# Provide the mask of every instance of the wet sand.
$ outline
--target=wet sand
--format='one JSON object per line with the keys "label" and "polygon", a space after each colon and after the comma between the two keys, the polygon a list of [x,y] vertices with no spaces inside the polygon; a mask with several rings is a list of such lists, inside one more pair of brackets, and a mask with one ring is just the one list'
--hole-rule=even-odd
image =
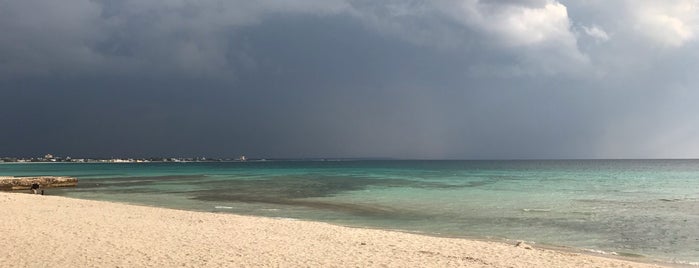
{"label": "wet sand", "polygon": [[650,264],[533,247],[518,247],[506,243],[426,236],[399,232],[345,227],[316,222],[243,216],[218,213],[196,212],[49,196],[0,192],[0,231],[2,238],[0,245],[0,267],[313,267],[659,267]]}

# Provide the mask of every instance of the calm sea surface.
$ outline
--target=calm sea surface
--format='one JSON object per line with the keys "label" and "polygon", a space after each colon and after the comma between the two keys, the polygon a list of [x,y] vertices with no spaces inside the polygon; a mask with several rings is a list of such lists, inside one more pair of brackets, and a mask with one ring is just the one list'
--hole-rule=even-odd
{"label": "calm sea surface", "polygon": [[572,160],[564,161],[285,161],[218,163],[74,164],[0,164],[0,175],[28,176],[39,175],[63,175],[79,177],[80,182],[77,188],[49,189],[48,194],[87,199],[114,201],[190,210],[316,220],[344,225],[401,230],[448,236],[525,240],[538,243],[645,256],[655,259],[688,263],[699,263],[699,160]]}

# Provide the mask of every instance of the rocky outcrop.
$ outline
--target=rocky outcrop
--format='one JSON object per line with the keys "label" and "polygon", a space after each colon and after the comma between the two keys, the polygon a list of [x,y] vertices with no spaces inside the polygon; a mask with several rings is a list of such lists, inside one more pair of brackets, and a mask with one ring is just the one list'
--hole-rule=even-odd
{"label": "rocky outcrop", "polygon": [[41,176],[39,177],[0,177],[0,190],[10,191],[11,190],[29,190],[32,184],[36,182],[40,185],[40,188],[67,187],[72,187],[77,186],[78,180],[77,178],[69,177]]}

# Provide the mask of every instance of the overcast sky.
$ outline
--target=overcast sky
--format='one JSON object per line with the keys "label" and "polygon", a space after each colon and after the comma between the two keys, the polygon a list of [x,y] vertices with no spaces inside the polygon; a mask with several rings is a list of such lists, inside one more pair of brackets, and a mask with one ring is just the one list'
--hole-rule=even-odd
{"label": "overcast sky", "polygon": [[698,158],[699,150],[699,0],[575,0],[463,0],[421,1],[317,0],[294,1],[180,0],[0,0],[0,156],[36,156],[46,154],[95,157],[196,156],[231,157],[380,157],[434,159],[605,158]]}

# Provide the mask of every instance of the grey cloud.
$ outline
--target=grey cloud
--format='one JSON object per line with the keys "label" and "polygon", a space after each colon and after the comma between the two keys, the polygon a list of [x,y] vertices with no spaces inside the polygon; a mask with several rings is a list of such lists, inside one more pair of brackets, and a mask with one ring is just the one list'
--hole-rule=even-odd
{"label": "grey cloud", "polygon": [[[472,47],[501,46],[491,40],[497,39],[499,14],[484,7],[496,5],[500,7],[492,10],[520,8],[540,9],[542,1],[522,2],[515,4],[506,1],[486,4],[453,1],[442,4],[420,1],[405,2],[401,1],[381,3],[354,1],[348,3],[341,1],[225,1],[180,2],[106,1],[78,1],[53,8],[34,8],[55,5],[53,1],[6,2],[3,9],[9,15],[4,17],[3,32],[17,34],[0,37],[6,59],[0,74],[14,75],[60,72],[74,72],[82,74],[98,72],[138,73],[144,70],[200,76],[233,76],[236,69],[255,67],[255,60],[247,55],[245,40],[236,35],[240,29],[260,23],[268,16],[299,14],[314,16],[351,16],[365,23],[370,29],[398,36],[421,45],[463,49]],[[503,53],[521,54],[523,60],[519,63],[531,72],[540,67],[545,74],[562,68],[547,60],[548,56],[535,47],[507,49]],[[563,43],[555,41],[545,46],[543,50],[556,52],[553,57],[579,64],[581,57],[577,51],[573,40],[564,39]],[[459,12],[465,6],[483,14]],[[489,23],[494,25],[495,36],[488,34]],[[486,20],[473,21],[474,17],[486,16]],[[30,46],[16,47],[27,42]]]}
{"label": "grey cloud", "polygon": [[39,0],[23,1],[3,1],[0,29],[5,34],[0,37],[0,46],[4,63],[0,71],[0,77],[47,74],[61,72],[85,74],[99,72],[138,73],[142,71],[202,75],[229,75],[237,64],[251,65],[250,60],[244,53],[244,41],[234,39],[236,28],[255,24],[269,14],[283,13],[307,13],[315,15],[331,14],[342,10],[346,4],[340,1],[197,1],[74,1],[67,3]]}
{"label": "grey cloud", "polygon": [[[298,157],[510,158],[665,157],[692,157],[699,147],[695,102],[699,95],[696,91],[697,43],[689,40],[678,47],[661,46],[640,33],[631,25],[632,15],[618,12],[626,3],[598,1],[563,1],[565,15],[556,1],[385,1],[221,1],[77,1],[59,4],[51,1],[2,1],[0,5],[0,105],[5,113],[0,122],[11,130],[0,132],[0,147],[0,155],[40,155],[46,153],[93,156],[144,156],[148,155]],[[532,28],[513,33],[502,20],[507,18],[524,19],[523,12],[553,16],[550,24],[530,24]],[[611,35],[607,42],[598,42],[581,31],[595,25]],[[522,33],[542,34],[540,38],[511,41]]]}

